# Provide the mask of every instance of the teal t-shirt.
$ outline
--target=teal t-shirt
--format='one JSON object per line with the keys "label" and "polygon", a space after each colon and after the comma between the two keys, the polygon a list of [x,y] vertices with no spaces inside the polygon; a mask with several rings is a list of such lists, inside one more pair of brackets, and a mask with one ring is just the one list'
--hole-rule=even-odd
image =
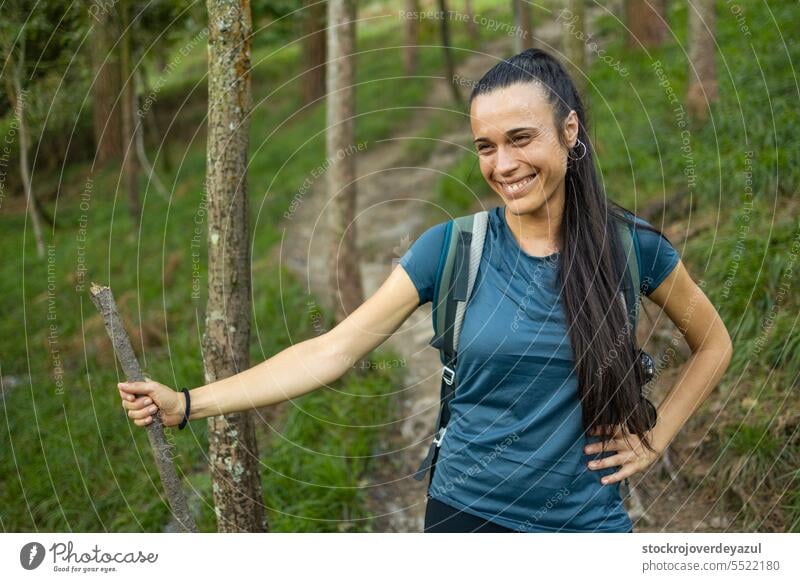
{"label": "teal t-shirt", "polygon": [[[633,526],[620,497],[620,484],[602,485],[599,479],[618,470],[614,467],[601,470],[589,470],[586,463],[615,453],[584,454],[583,447],[599,437],[584,437],[573,355],[555,278],[560,252],[546,257],[529,256],[519,246],[505,221],[504,206],[491,208],[482,258],[462,326],[456,370],[459,385],[451,406],[451,415],[429,490],[431,497],[464,511],[518,531],[573,532],[627,532]],[[421,304],[431,301],[446,227],[445,221],[424,231],[399,261],[417,288]],[[641,292],[648,296],[674,268],[680,256],[667,239],[649,230],[634,228],[640,247]],[[637,224],[648,223],[637,217]]]}

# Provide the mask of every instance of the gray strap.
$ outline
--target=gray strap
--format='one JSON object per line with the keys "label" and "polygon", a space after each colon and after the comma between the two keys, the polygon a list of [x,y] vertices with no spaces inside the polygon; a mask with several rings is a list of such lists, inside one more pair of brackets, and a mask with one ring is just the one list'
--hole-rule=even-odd
{"label": "gray strap", "polygon": [[[629,323],[634,334],[637,321],[638,311],[638,302],[636,301],[639,291],[638,285],[639,277],[638,261],[634,247],[632,229],[624,221],[620,220],[616,223],[625,260],[625,273],[629,279],[623,279],[623,285],[618,294]],[[633,306],[627,304],[629,298],[633,301]],[[625,293],[630,293],[629,297]]]}
{"label": "gray strap", "polygon": [[471,296],[481,259],[488,222],[488,211],[480,211],[474,215],[472,235],[472,240],[470,248],[469,269],[469,277],[466,302],[458,302],[454,324],[454,351],[458,351],[460,333],[467,302]]}

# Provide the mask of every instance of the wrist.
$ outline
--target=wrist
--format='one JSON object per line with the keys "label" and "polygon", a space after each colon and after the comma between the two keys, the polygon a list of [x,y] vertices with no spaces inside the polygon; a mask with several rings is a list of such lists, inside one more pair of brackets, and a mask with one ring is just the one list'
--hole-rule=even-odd
{"label": "wrist", "polygon": [[650,432],[650,439],[652,447],[657,451],[659,455],[665,451],[672,439],[671,436],[664,433],[664,426],[657,423],[654,428]]}
{"label": "wrist", "polygon": [[191,416],[191,398],[188,389],[185,388],[181,390],[181,401],[183,405],[182,412],[181,420],[178,426],[178,428],[182,430],[187,425],[189,420]]}

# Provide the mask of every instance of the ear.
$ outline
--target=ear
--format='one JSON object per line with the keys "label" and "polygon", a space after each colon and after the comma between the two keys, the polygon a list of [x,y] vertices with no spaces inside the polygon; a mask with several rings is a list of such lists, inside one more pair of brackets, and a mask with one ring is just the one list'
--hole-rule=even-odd
{"label": "ear", "polygon": [[577,114],[574,110],[570,110],[570,112],[565,119],[564,125],[564,129],[566,136],[566,141],[572,148],[577,144],[577,140],[580,124]]}

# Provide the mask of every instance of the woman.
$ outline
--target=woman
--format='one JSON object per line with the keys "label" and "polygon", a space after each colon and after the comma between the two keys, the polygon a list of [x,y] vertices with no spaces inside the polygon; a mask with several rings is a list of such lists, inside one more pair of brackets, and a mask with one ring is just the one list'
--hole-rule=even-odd
{"label": "woman", "polygon": [[[730,338],[714,307],[690,277],[669,241],[642,219],[628,217],[623,208],[610,204],[596,175],[584,108],[571,78],[557,60],[542,50],[530,49],[492,67],[473,89],[468,106],[481,173],[503,203],[490,211],[484,252],[462,327],[456,374],[460,381],[429,488],[424,531],[543,532],[628,532],[633,530],[619,492],[620,482],[652,464],[719,380],[728,365],[732,350]],[[293,398],[335,380],[397,330],[419,305],[431,301],[446,222],[428,229],[412,246],[379,290],[331,332],[290,347],[248,371],[190,391],[190,419],[255,408]],[[640,252],[641,291],[654,301],[680,329],[693,352],[678,381],[658,408],[657,423],[649,429],[634,341],[623,304],[618,299],[624,269],[616,226],[618,220],[632,221]],[[146,426],[158,410],[167,427],[184,419],[185,395],[153,381],[119,386],[125,409],[137,425]]]}

